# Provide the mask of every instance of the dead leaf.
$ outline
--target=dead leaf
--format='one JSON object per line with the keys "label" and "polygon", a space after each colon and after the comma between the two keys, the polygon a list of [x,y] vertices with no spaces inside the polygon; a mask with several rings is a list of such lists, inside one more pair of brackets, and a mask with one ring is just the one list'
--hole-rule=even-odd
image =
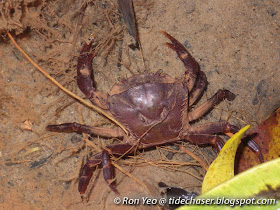
{"label": "dead leaf", "polygon": [[[253,129],[249,134],[249,138],[254,140],[260,147],[264,162],[280,157],[280,107],[278,109],[259,125]],[[236,161],[236,168],[237,173],[244,171],[256,165],[260,164],[258,156],[252,151],[249,148],[240,146],[238,149],[238,157]]]}

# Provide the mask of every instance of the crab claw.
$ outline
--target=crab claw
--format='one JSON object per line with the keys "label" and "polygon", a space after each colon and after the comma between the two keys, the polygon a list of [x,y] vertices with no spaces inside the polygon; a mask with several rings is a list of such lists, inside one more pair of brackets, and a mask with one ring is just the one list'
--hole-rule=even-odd
{"label": "crab claw", "polygon": [[85,42],[80,53],[80,56],[78,57],[77,68],[77,84],[79,88],[92,103],[97,106],[104,109],[107,109],[107,105],[106,100],[107,100],[107,96],[101,92],[97,91],[94,87],[95,86],[92,78],[93,76],[93,71],[91,62],[95,54],[91,52],[91,47],[94,40],[94,35],[92,39],[91,37],[86,44]]}
{"label": "crab claw", "polygon": [[190,90],[192,89],[194,85],[198,74],[199,74],[200,70],[199,64],[198,63],[191,55],[188,51],[182,44],[169,34],[167,32],[161,31],[160,32],[168,38],[171,42],[172,43],[168,43],[167,41],[166,45],[175,51],[180,59],[183,63],[186,69],[185,76],[186,79],[188,84],[188,89]]}

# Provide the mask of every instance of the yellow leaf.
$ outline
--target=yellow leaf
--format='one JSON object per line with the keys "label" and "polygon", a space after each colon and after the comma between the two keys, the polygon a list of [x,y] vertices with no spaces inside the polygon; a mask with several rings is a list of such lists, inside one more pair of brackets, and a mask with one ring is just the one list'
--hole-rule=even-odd
{"label": "yellow leaf", "polygon": [[250,127],[250,125],[247,125],[238,132],[231,137],[224,146],[218,156],[213,162],[210,166],[207,172],[203,182],[202,189],[202,193],[204,193],[208,191],[218,185],[230,179],[234,176],[234,163],[236,151],[243,135]]}
{"label": "yellow leaf", "polygon": [[[196,200],[200,199],[201,203],[203,199],[214,199],[214,203],[218,201],[218,199],[230,200],[231,202],[235,202],[239,201],[239,204],[235,203],[234,209],[240,209],[244,210],[249,209],[280,209],[280,201],[274,200],[275,204],[271,205],[241,205],[241,199],[249,199],[246,201],[254,202],[248,198],[256,200],[254,201],[259,203],[258,199],[261,199],[263,201],[268,201],[274,199],[265,199],[255,196],[262,192],[267,191],[276,190],[280,188],[280,180],[279,176],[280,168],[280,158],[258,165],[246,171],[241,173],[224,183],[212,189],[204,194],[199,196],[195,198]],[[194,210],[207,209],[232,209],[230,201],[227,205],[209,205],[195,205],[183,206],[177,209],[180,210],[186,210],[190,209]]]}

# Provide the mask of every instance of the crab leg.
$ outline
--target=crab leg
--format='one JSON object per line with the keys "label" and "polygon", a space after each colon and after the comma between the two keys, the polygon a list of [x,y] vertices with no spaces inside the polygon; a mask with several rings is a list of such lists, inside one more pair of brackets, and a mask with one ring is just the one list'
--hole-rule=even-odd
{"label": "crab leg", "polygon": [[197,80],[196,84],[190,93],[189,98],[189,107],[193,105],[198,99],[202,94],[207,85],[207,81],[206,76],[204,72],[200,71],[198,77],[198,82]]}
{"label": "crab leg", "polygon": [[77,83],[79,88],[86,96],[92,103],[100,107],[101,108],[106,109],[108,108],[106,104],[107,99],[106,95],[101,92],[97,91],[93,86],[93,79],[92,81],[93,73],[92,66],[91,62],[93,57],[93,53],[90,52],[92,41],[90,41],[89,44],[85,43],[80,53],[80,55],[78,59],[77,68]]}
{"label": "crab leg", "polygon": [[238,127],[232,125],[225,121],[221,121],[219,122],[214,122],[202,124],[191,128],[185,135],[183,133],[184,138],[189,141],[196,144],[210,144],[214,146],[217,150],[219,152],[223,146],[224,145],[224,141],[219,137],[212,134],[231,132],[231,133],[235,133],[239,130]]}
{"label": "crab leg", "polygon": [[119,144],[115,145],[107,146],[104,150],[88,160],[87,161],[82,170],[80,176],[79,186],[78,189],[81,195],[83,195],[86,191],[88,185],[93,174],[94,167],[99,166],[99,165],[103,167],[103,175],[105,180],[108,184],[111,189],[117,194],[119,194],[118,190],[116,188],[114,180],[113,182],[114,176],[114,169],[111,163],[110,156],[109,154],[114,155],[120,156],[125,154],[133,154],[135,151],[136,147],[134,147],[128,144]]}
{"label": "crab leg", "polygon": [[246,137],[241,140],[243,144],[247,145],[254,153],[258,154],[260,162],[262,163],[264,162],[260,147],[259,146],[253,139],[249,139],[248,141],[249,136]]}
{"label": "crab leg", "polygon": [[166,43],[166,45],[175,51],[180,59],[183,63],[186,69],[185,75],[186,81],[187,87],[188,85],[188,90],[190,90],[192,89],[194,85],[198,74],[200,70],[199,64],[197,62],[191,55],[185,47],[173,37],[169,34],[167,32],[161,31],[161,33],[170,39],[171,43]]}
{"label": "crab leg", "polygon": [[[86,163],[83,167],[80,173],[79,181],[78,190],[79,191],[81,195],[85,194],[88,185],[90,181],[93,174],[93,172],[96,166],[102,166],[103,151],[99,153],[89,159],[87,159]],[[105,157],[106,159],[106,155],[104,155]],[[112,183],[111,185],[113,185]],[[104,177],[105,179],[105,176]]]}
{"label": "crab leg", "polygon": [[96,127],[85,125],[84,125],[77,123],[73,122],[75,123],[68,123],[53,125],[48,125],[46,128],[46,130],[54,132],[82,132],[84,133],[97,135],[105,137],[124,137],[125,135],[122,129],[119,128],[113,129],[101,127]]}
{"label": "crab leg", "polygon": [[220,152],[223,146],[224,146],[224,142],[222,138],[218,136],[214,135],[206,134],[190,134],[185,137],[187,141],[188,141],[194,144],[201,145],[210,144],[218,151],[216,152]]}
{"label": "crab leg", "polygon": [[89,160],[87,160],[86,164],[85,164],[80,173],[79,181],[78,190],[82,196],[86,191],[87,187],[90,181],[93,174],[94,169],[96,169],[93,167],[100,165],[102,161],[102,153],[99,153],[97,154]]}
{"label": "crab leg", "polygon": [[117,191],[114,179],[114,169],[112,163],[111,165],[111,160],[108,151],[104,150],[102,153],[102,159],[103,175],[105,180],[111,189],[117,194],[119,194],[118,189]]}
{"label": "crab leg", "polygon": [[198,107],[188,114],[188,118],[189,122],[196,120],[202,116],[210,110],[217,104],[223,100],[226,99],[230,101],[234,100],[235,96],[234,94],[227,90],[218,90],[216,94],[213,96],[207,101]]}
{"label": "crab leg", "polygon": [[220,121],[218,122],[213,122],[201,124],[194,127],[191,127],[188,131],[188,133],[193,134],[209,134],[226,133],[228,132],[235,133],[239,131],[239,128],[236,126],[232,125],[229,123],[225,121]]}
{"label": "crab leg", "polygon": [[[225,121],[222,121],[218,122],[214,122],[202,124],[191,128],[184,136],[187,140],[196,144],[205,144],[209,143],[213,145],[217,150],[218,151],[220,151],[224,143],[222,139],[219,137],[213,135],[213,134],[230,132],[231,133],[236,133],[239,129],[239,128]],[[248,147],[255,153],[259,156],[260,161],[263,162],[263,158],[260,149],[259,145],[253,140],[249,140],[247,143]],[[244,142],[243,138],[241,142]]]}

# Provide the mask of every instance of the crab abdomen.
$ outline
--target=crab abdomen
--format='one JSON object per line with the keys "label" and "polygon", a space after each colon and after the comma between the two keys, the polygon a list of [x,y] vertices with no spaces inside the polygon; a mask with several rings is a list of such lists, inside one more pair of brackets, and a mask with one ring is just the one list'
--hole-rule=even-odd
{"label": "crab abdomen", "polygon": [[187,93],[181,83],[150,83],[152,82],[138,85],[130,88],[122,92],[109,97],[109,108],[114,117],[127,127],[136,140],[141,137],[141,143],[147,144],[174,138],[178,136],[182,128],[182,112],[187,100]]}

